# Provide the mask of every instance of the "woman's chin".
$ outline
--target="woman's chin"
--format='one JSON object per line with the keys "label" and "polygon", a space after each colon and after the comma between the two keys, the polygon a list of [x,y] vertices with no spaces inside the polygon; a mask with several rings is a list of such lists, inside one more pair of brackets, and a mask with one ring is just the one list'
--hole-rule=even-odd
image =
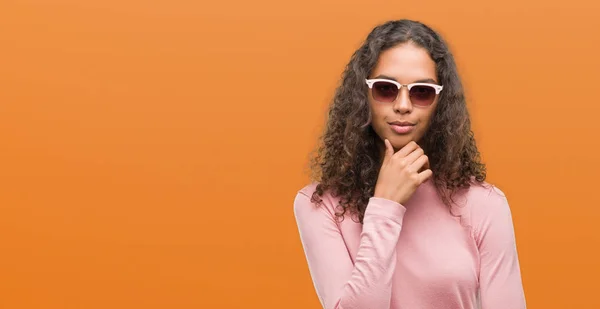
{"label": "woman's chin", "polygon": [[397,136],[389,137],[388,139],[396,151],[402,148],[412,141],[414,140],[411,135],[406,135],[404,136]]}

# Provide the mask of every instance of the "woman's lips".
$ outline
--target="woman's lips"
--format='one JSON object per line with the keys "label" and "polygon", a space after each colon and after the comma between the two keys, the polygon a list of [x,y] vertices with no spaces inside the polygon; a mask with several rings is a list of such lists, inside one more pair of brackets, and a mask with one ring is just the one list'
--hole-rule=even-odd
{"label": "woman's lips", "polygon": [[405,124],[401,124],[403,125],[392,123],[390,125],[393,131],[399,134],[405,134],[409,133],[414,129],[414,125],[410,124],[411,125]]}

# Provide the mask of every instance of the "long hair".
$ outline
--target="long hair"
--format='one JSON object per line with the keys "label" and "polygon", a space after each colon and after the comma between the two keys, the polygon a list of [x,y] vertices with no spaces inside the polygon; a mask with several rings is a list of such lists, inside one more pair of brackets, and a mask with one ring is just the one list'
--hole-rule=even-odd
{"label": "long hair", "polygon": [[372,30],[360,48],[354,52],[342,75],[341,83],[336,90],[329,108],[326,126],[310,162],[312,180],[318,183],[311,200],[320,206],[324,192],[329,192],[335,197],[339,197],[336,214],[341,219],[348,212],[362,223],[367,203],[373,195],[381,164],[381,159],[378,137],[371,125],[371,117],[368,99],[368,90],[365,81],[375,66],[382,52],[400,44],[410,42],[427,50],[431,58],[435,62],[437,78],[444,88],[440,95],[429,128],[419,143],[428,156],[436,190],[444,203],[450,208],[453,201],[452,196],[459,190],[467,188],[475,182],[484,183],[486,175],[485,166],[481,161],[472,130],[462,85],[454,59],[447,45],[438,33],[422,23],[405,19],[385,22]]}

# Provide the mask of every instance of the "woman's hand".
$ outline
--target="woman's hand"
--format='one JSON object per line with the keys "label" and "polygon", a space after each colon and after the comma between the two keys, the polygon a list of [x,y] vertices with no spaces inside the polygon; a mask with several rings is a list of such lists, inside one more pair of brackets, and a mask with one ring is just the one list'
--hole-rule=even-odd
{"label": "woman's hand", "polygon": [[428,158],[422,149],[416,142],[412,141],[395,153],[391,144],[386,138],[385,140],[386,152],[379,174],[375,189],[374,197],[378,197],[388,199],[403,204],[410,198],[415,191],[417,187],[427,180],[433,174],[429,167]]}

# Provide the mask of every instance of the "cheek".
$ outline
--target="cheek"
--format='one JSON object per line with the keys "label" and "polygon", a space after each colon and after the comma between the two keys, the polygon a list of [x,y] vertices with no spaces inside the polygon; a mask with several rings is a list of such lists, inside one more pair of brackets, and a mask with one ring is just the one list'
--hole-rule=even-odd
{"label": "cheek", "polygon": [[381,129],[382,125],[381,124],[383,121],[383,115],[381,107],[376,104],[373,104],[373,102],[369,102],[369,106],[371,115],[371,125],[372,127],[378,135],[381,135],[382,131]]}
{"label": "cheek", "polygon": [[426,113],[424,113],[421,117],[422,124],[424,125],[424,128],[421,128],[425,131],[427,130],[430,125],[431,121],[435,111],[435,109],[432,109]]}
{"label": "cheek", "polygon": [[384,106],[383,106],[380,104],[369,102],[369,105],[372,117],[372,120],[374,123],[381,122],[384,114]]}

